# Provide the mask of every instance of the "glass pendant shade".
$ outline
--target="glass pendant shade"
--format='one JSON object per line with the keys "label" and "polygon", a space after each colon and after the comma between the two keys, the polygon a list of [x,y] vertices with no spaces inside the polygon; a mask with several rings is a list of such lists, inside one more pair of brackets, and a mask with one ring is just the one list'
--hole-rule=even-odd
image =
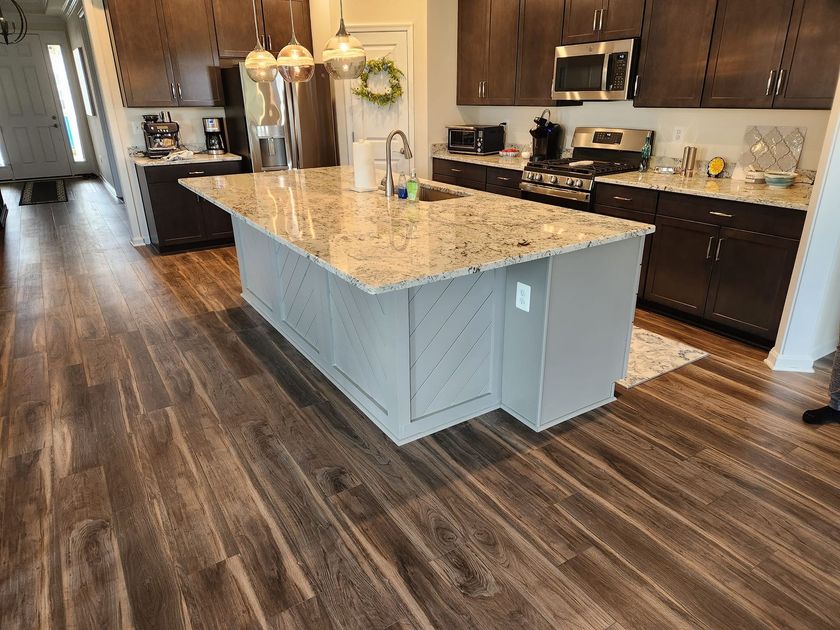
{"label": "glass pendant shade", "polygon": [[343,0],[340,4],[341,13],[339,30],[326,44],[322,54],[322,60],[329,73],[333,78],[341,80],[358,78],[363,71],[367,60],[365,51],[360,41],[355,37],[347,33],[343,16]]}
{"label": "glass pendant shade", "polygon": [[270,82],[274,80],[278,73],[277,62],[273,55],[262,47],[262,45],[258,45],[245,59],[245,66],[248,76],[255,82]]}
{"label": "glass pendant shade", "polygon": [[282,49],[278,55],[276,63],[280,76],[286,81],[291,83],[300,82],[305,82],[311,79],[314,73],[315,63],[312,54],[295,40]]}

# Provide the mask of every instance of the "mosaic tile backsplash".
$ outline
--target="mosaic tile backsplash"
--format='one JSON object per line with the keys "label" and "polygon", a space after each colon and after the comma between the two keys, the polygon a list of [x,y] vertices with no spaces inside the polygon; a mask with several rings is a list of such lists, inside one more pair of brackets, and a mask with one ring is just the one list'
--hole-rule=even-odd
{"label": "mosaic tile backsplash", "polygon": [[741,166],[745,169],[752,168],[760,171],[773,170],[792,171],[797,168],[803,147],[807,128],[798,127],[751,126],[746,129],[744,140],[744,150],[739,161]]}

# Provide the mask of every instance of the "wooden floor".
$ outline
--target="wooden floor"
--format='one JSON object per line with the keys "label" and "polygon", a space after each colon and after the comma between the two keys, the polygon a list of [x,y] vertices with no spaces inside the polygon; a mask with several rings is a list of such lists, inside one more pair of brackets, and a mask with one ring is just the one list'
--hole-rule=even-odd
{"label": "wooden floor", "polygon": [[840,426],[806,427],[798,420],[803,409],[826,403],[827,363],[814,375],[774,374],[762,364],[763,352],[641,312],[642,326],[709,350],[712,356],[623,394],[617,402],[539,435],[499,411],[401,448],[394,446],[240,299],[235,252],[231,248],[158,258],[131,246],[124,213],[94,181],[70,186],[71,203],[17,208],[18,189],[3,186],[12,210],[0,252],[0,629],[30,628],[446,628],[836,628],[840,617]]}

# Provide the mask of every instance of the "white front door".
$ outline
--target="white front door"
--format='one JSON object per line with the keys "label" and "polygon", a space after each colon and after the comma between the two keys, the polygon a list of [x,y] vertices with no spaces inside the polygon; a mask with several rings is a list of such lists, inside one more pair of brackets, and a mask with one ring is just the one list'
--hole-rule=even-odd
{"label": "white front door", "polygon": [[[385,57],[393,61],[398,69],[405,73],[402,81],[403,95],[396,103],[384,107],[370,103],[352,94],[352,88],[359,86],[360,80],[343,81],[347,137],[348,155],[352,162],[352,141],[366,139],[375,143],[374,154],[377,169],[385,171],[385,141],[391,130],[400,129],[406,133],[413,150],[413,120],[411,115],[412,87],[412,76],[410,43],[411,39],[409,26],[397,27],[351,27],[347,28],[364,44],[369,60]],[[409,166],[400,153],[401,141],[395,137],[392,155],[393,167],[396,174],[404,170],[408,176]],[[388,88],[388,78],[385,74],[370,77],[369,86],[373,92],[385,92]]]}
{"label": "white front door", "polygon": [[0,47],[0,129],[5,146],[4,154],[8,161],[15,179],[62,177],[71,176],[70,160],[51,78],[47,66],[44,48],[38,35],[30,33],[21,43]]}

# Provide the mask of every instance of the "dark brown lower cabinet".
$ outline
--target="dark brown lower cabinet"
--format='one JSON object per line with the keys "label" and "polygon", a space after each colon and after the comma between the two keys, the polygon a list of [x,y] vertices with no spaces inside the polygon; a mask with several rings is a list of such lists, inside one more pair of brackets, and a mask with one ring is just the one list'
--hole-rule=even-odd
{"label": "dark brown lower cabinet", "polygon": [[766,339],[772,339],[776,336],[798,248],[799,241],[728,228],[721,228],[715,249],[715,263],[705,310],[705,319]]}
{"label": "dark brown lower cabinet", "polygon": [[139,181],[149,233],[151,246],[159,253],[165,253],[231,244],[234,240],[230,216],[224,211],[177,183],[179,178],[234,174],[242,172],[242,162],[233,161],[217,163],[162,166],[137,167]]}
{"label": "dark brown lower cabinet", "polygon": [[482,165],[438,158],[434,158],[433,163],[433,180],[439,182],[520,198],[521,194],[519,188],[522,172],[516,170],[482,166]]}
{"label": "dark brown lower cabinet", "polygon": [[655,223],[656,227],[647,276],[644,296],[647,301],[663,305],[675,310],[699,317],[703,315],[714,263],[714,245],[719,230],[718,226],[670,217],[658,217]]}

